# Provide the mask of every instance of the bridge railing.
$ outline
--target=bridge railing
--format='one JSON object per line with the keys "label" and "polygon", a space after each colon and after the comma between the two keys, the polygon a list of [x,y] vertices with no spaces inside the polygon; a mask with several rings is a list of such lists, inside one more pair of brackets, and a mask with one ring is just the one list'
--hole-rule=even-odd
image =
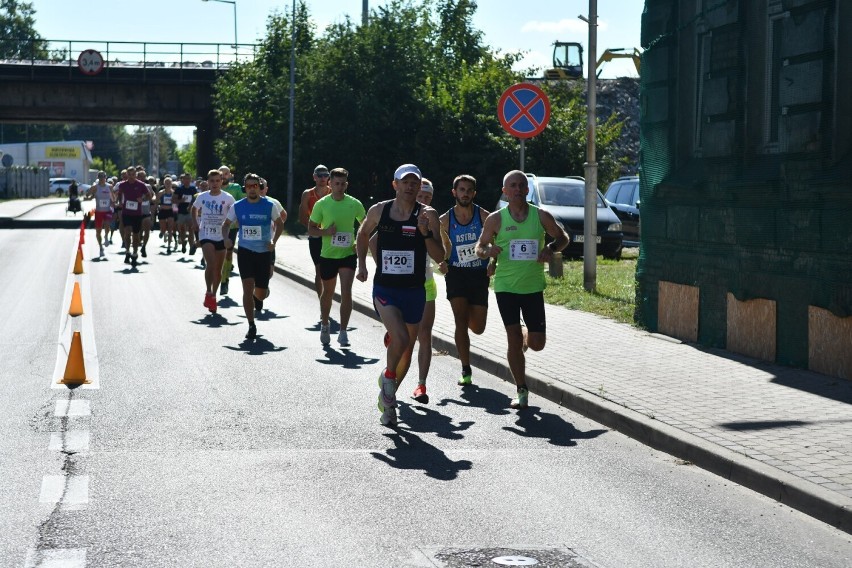
{"label": "bridge railing", "polygon": [[255,57],[259,46],[255,44],[242,44],[179,42],[143,42],[72,40],[42,40],[26,39],[20,40],[18,52],[23,55],[17,58],[0,59],[0,63],[5,64],[77,68],[79,55],[86,50],[94,50],[100,53],[104,61],[104,68],[170,68],[193,69],[205,68],[214,69],[226,69],[238,62],[250,61]]}

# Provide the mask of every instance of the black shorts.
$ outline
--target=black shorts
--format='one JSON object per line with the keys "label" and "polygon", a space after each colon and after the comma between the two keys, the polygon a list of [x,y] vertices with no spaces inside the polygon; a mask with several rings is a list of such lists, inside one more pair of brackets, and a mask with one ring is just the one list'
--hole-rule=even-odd
{"label": "black shorts", "polygon": [[125,227],[129,227],[132,233],[138,233],[141,231],[142,217],[135,215],[128,215],[124,212],[122,215],[122,222]]}
{"label": "black shorts", "polygon": [[357,255],[351,255],[344,258],[339,259],[320,257],[319,263],[321,279],[326,280],[334,278],[338,275],[340,269],[350,269],[354,271],[357,266]]}
{"label": "black shorts", "polygon": [[320,264],[320,258],[322,246],[322,237],[309,237],[308,241],[310,254],[314,265]]}
{"label": "black shorts", "polygon": [[459,297],[467,299],[469,305],[488,306],[489,286],[490,281],[485,269],[480,269],[460,268],[449,266],[448,271],[445,277],[446,291],[446,296],[448,300]]}
{"label": "black shorts", "polygon": [[242,248],[237,248],[237,263],[240,276],[242,280],[253,279],[255,287],[264,289],[268,287],[270,279],[270,261],[271,251],[259,253]]}
{"label": "black shorts", "polygon": [[228,238],[231,240],[232,244],[231,248],[227,250],[233,250],[234,246],[234,244],[236,241],[237,235],[239,231],[239,230],[238,226],[237,228],[233,228],[229,229]]}
{"label": "black shorts", "polygon": [[525,325],[529,332],[545,332],[545,310],[543,296],[543,291],[529,294],[519,294],[508,292],[496,292],[496,299],[504,326],[519,325],[522,312]]}
{"label": "black shorts", "polygon": [[163,209],[158,212],[158,218],[162,220],[163,219],[174,218],[175,216],[173,211],[169,208],[170,209]]}
{"label": "black shorts", "polygon": [[223,240],[219,240],[203,239],[198,242],[198,247],[202,249],[204,245],[209,244],[213,244],[215,251],[221,251],[225,250],[225,245]]}

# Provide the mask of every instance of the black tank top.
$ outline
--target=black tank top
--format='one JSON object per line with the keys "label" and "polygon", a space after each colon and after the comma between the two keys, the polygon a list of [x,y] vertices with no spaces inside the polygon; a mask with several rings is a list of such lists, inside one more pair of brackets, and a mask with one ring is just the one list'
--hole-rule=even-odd
{"label": "black tank top", "polygon": [[418,229],[418,216],[420,212],[421,204],[417,203],[408,219],[404,221],[394,221],[389,215],[394,200],[385,203],[377,229],[377,269],[374,279],[374,284],[397,288],[413,288],[425,286],[426,253],[425,238]]}

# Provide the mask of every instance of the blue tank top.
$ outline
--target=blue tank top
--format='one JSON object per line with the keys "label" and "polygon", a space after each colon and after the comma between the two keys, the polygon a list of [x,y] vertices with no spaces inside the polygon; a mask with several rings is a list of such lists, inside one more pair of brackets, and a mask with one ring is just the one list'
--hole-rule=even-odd
{"label": "blue tank top", "polygon": [[482,232],[482,225],[479,205],[474,205],[472,220],[466,225],[460,224],[454,215],[454,208],[449,209],[449,228],[448,235],[452,245],[452,250],[449,263],[452,267],[471,269],[486,269],[488,263],[475,255],[475,247]]}
{"label": "blue tank top", "polygon": [[256,203],[250,203],[246,197],[236,202],[233,207],[236,219],[239,224],[239,248],[261,253],[269,251],[267,245],[272,239],[271,229],[273,221],[273,202],[263,197]]}

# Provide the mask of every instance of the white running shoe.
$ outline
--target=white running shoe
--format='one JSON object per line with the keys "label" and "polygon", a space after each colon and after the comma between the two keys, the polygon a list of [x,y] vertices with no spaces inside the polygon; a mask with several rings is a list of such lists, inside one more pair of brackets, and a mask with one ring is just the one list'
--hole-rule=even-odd
{"label": "white running shoe", "polygon": [[328,325],[321,325],[320,340],[323,345],[328,345],[330,342],[330,331]]}
{"label": "white running shoe", "polygon": [[350,344],[348,339],[348,335],[346,331],[347,330],[340,330],[338,334],[337,341],[341,346],[349,346]]}

